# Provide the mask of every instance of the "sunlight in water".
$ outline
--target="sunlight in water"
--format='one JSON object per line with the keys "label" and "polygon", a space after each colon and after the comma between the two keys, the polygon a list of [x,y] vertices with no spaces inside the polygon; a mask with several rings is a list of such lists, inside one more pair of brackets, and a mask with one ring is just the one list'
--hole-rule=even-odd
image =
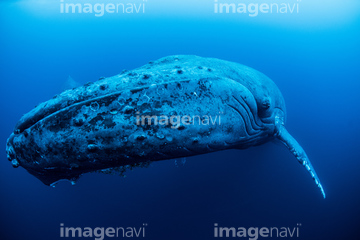
{"label": "sunlight in water", "polygon": [[[189,0],[176,0],[172,1],[158,0],[130,0],[126,1],[110,0],[86,1],[88,0],[56,0],[52,1],[42,0],[21,0],[16,2],[9,1],[3,2],[2,5],[9,4],[18,6],[22,10],[31,12],[32,14],[45,16],[53,18],[75,17],[94,17],[116,18],[123,17],[152,17],[156,16],[162,18],[186,18],[207,19],[233,21],[242,23],[274,25],[275,24],[282,26],[295,26],[310,27],[342,25],[358,18],[358,13],[360,9],[360,2],[356,0],[338,1],[340,0],[321,0],[317,1],[305,0],[280,0],[276,1],[262,0],[199,0],[195,1]],[[125,4],[125,6],[116,7],[120,3]],[[76,9],[72,9],[74,4],[77,5]]]}

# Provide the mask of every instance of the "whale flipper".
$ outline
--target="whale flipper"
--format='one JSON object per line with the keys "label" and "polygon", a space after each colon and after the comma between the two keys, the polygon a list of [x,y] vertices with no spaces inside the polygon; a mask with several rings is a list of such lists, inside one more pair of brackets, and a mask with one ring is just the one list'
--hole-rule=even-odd
{"label": "whale flipper", "polygon": [[277,136],[280,141],[292,152],[299,162],[299,163],[303,165],[311,175],[315,182],[318,187],[319,187],[324,198],[326,198],[325,192],[320,182],[320,180],[315,171],[307,155],[304,150],[301,146],[291,135],[282,124],[278,129],[277,132]]}

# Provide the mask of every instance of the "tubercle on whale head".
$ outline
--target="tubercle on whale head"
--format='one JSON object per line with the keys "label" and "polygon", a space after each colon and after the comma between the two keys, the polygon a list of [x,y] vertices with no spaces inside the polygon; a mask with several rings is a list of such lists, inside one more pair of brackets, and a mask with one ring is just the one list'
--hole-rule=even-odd
{"label": "tubercle on whale head", "polygon": [[11,142],[14,135],[15,134],[12,134],[7,141],[6,148],[7,158],[11,163],[14,168],[16,168],[20,166],[20,164],[16,157],[16,154]]}

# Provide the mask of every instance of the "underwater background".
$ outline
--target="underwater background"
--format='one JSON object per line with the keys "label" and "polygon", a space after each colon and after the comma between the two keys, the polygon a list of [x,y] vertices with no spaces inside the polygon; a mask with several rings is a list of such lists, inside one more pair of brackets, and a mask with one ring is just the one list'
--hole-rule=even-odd
{"label": "underwater background", "polygon": [[[159,0],[127,1],[146,4],[146,13],[132,14],[106,14],[99,18],[91,14],[60,14],[59,9],[60,1],[22,0],[18,1],[1,1],[0,6],[0,95],[1,113],[0,144],[3,150],[0,156],[0,240],[29,239],[37,240],[60,239],[60,223],[73,227],[140,227],[147,223],[145,239],[212,239],[214,235],[214,223],[227,227],[295,227],[301,224],[299,239],[360,239],[360,153],[360,3],[354,0],[344,1],[282,1],[299,4],[300,12],[295,14],[260,14],[254,18],[244,14],[214,14],[214,1],[208,0],[163,1]],[[69,182],[61,182],[54,188],[46,186],[22,168],[14,169],[6,157],[5,144],[17,121],[37,104],[51,98],[66,88],[69,76],[82,84],[118,74],[124,69],[134,69],[159,58],[176,54],[190,54],[238,62],[256,69],[270,77],[282,91],[287,107],[287,129],[300,143],[307,153],[320,178],[327,195],[325,200],[308,173],[283,145],[270,143],[245,150],[231,150],[186,158],[185,166],[178,166],[171,160],[153,163],[147,168],[126,172],[126,178],[93,173],[83,175],[74,187]]]}

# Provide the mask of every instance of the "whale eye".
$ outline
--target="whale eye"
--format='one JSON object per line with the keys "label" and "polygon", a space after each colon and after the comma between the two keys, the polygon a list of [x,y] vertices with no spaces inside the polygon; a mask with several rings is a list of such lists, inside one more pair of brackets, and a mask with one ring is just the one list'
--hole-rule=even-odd
{"label": "whale eye", "polygon": [[258,105],[258,113],[259,117],[264,118],[271,116],[271,103],[269,98],[266,97],[262,99]]}
{"label": "whale eye", "polygon": [[261,106],[263,109],[267,109],[270,108],[270,100],[268,99],[264,99],[261,104]]}

